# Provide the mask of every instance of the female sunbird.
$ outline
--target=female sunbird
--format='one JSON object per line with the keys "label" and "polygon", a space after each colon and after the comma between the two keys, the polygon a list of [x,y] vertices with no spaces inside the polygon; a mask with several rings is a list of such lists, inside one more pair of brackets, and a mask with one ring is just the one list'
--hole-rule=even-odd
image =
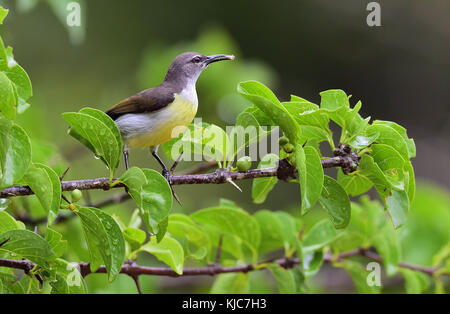
{"label": "female sunbird", "polygon": [[164,143],[177,136],[191,123],[197,113],[198,103],[196,88],[196,82],[199,76],[208,65],[218,61],[233,60],[235,56],[220,54],[208,56],[194,52],[186,52],[177,56],[170,65],[163,81],[159,86],[145,90],[123,100],[106,112],[116,123],[124,141],[124,146],[123,150],[126,169],[128,169],[128,150],[132,147],[142,148],[149,147],[152,154],[163,168],[163,175],[167,178],[169,172],[157,153],[159,145]]}

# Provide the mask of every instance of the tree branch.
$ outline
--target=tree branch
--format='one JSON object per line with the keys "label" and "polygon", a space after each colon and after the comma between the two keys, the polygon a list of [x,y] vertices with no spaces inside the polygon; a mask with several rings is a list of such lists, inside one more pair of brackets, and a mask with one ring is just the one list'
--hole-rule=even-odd
{"label": "tree branch", "polygon": [[[231,172],[226,169],[219,169],[212,173],[200,174],[187,174],[170,176],[169,180],[171,185],[194,184],[221,184],[229,182],[230,180],[234,181],[248,179],[277,176],[281,180],[287,180],[292,177],[296,177],[297,168],[290,165],[285,159],[281,159],[277,167],[261,169],[253,169],[243,172]],[[335,157],[328,158],[321,161],[323,168],[341,167],[346,174],[356,170],[359,160],[359,156],[355,153],[351,151],[347,151],[336,149],[334,153]],[[109,178],[98,178],[96,179],[61,181],[62,191],[71,191],[76,189],[83,190],[89,190],[98,189],[107,190],[111,189]],[[35,194],[29,186],[14,186],[3,189],[0,193],[0,198],[30,195]],[[124,188],[123,184],[120,183],[113,186],[113,188]],[[209,169],[207,168],[213,164],[211,162],[208,166],[199,170]],[[116,177],[113,182],[117,181]]]}
{"label": "tree branch", "polygon": [[[125,274],[135,279],[142,275],[177,277],[186,276],[196,276],[207,275],[212,276],[226,273],[247,272],[265,269],[264,267],[257,267],[265,264],[272,263],[276,263],[285,269],[289,269],[300,263],[300,259],[293,257],[289,258],[285,257],[284,258],[272,259],[262,261],[256,264],[248,264],[236,266],[231,266],[225,267],[218,264],[212,264],[206,267],[192,268],[185,268],[182,275],[177,274],[173,269],[165,267],[154,267],[140,266],[133,262],[124,264],[121,269],[120,273]],[[365,257],[371,260],[383,263],[382,258],[377,253],[360,248],[354,250],[342,253],[336,257],[329,253],[324,255],[323,261],[331,264],[335,261],[341,261],[348,257],[359,256]],[[24,270],[26,272],[32,269],[36,265],[28,260],[18,260],[0,259],[0,266]],[[437,268],[426,267],[405,263],[399,263],[398,267],[417,271],[432,276],[440,270]],[[90,264],[81,262],[78,267],[83,278],[92,273],[90,269]],[[106,273],[106,266],[100,266],[95,273]],[[449,272],[439,274],[442,276],[450,276]]]}

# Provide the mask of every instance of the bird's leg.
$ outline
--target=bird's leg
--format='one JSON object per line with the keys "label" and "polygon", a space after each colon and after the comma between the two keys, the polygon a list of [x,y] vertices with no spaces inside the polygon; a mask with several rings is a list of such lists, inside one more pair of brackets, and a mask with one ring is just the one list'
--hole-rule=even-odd
{"label": "bird's leg", "polygon": [[128,147],[125,144],[123,147],[123,152],[125,164],[125,169],[128,170],[129,168],[129,163],[128,159],[129,151]]}
{"label": "bird's leg", "polygon": [[[125,145],[123,145],[123,152],[125,164],[125,166],[126,172],[129,168],[129,163],[128,158],[129,150],[127,146]],[[128,187],[125,186],[124,191],[125,189],[125,193],[128,193]]]}
{"label": "bird's leg", "polygon": [[162,175],[169,181],[170,184],[169,178],[170,176],[170,172],[165,165],[161,159],[158,155],[157,153],[158,147],[151,149],[151,153],[155,159],[156,159],[163,169],[162,171]]}
{"label": "bird's leg", "polygon": [[156,159],[163,169],[162,171],[162,175],[165,177],[168,182],[172,192],[172,194],[175,199],[179,204],[181,207],[182,205],[178,197],[174,191],[170,180],[171,173],[167,168],[157,153],[158,147],[157,145],[155,148],[151,148],[151,153],[155,159]]}

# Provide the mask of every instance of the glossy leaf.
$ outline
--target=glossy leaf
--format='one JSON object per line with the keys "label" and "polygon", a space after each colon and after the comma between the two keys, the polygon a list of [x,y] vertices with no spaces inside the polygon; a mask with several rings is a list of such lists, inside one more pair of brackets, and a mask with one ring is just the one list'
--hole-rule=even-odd
{"label": "glossy leaf", "polygon": [[315,205],[319,198],[322,192],[322,188],[324,184],[324,177],[323,168],[321,164],[320,157],[316,149],[307,145],[304,149],[306,164],[306,179],[304,183],[304,187],[301,188],[302,196],[302,213],[306,213]]}
{"label": "glossy leaf", "polygon": [[102,121],[105,119],[111,119],[103,113],[101,114],[106,116],[101,120],[97,118],[99,111],[93,111],[93,109],[85,109],[84,113],[78,113],[70,112],[62,114],[64,119],[71,127],[78,134],[68,133],[79,140],[91,150],[98,157],[102,159],[110,170],[110,176],[113,176],[119,162],[121,154],[121,142],[118,142],[117,135],[118,130],[117,127],[112,128],[110,123],[106,124]]}
{"label": "glossy leaf", "polygon": [[218,207],[199,210],[192,214],[191,218],[203,226],[210,227],[210,234],[212,243],[218,243],[219,236],[223,234],[223,250],[228,251],[237,258],[243,258],[244,254],[243,249],[250,249],[254,258],[256,258],[257,250],[260,244],[261,236],[258,223],[252,216],[242,210],[234,208]]}
{"label": "glossy leaf", "polygon": [[227,274],[221,274],[217,276],[211,289],[210,294],[245,294],[249,293],[250,289],[249,280],[249,274],[243,273],[231,273]]}
{"label": "glossy leaf", "polygon": [[310,252],[318,250],[331,243],[338,238],[340,234],[334,227],[332,223],[328,220],[323,220],[318,222],[304,235],[303,246],[303,255],[304,255]]}
{"label": "glossy leaf", "polygon": [[345,228],[348,224],[350,220],[351,212],[350,200],[347,194],[341,185],[331,177],[325,176],[322,192],[319,199],[320,204],[326,209],[330,217],[332,222],[336,228]]}
{"label": "glossy leaf", "polygon": [[184,256],[184,252],[182,247],[179,242],[169,236],[166,236],[158,243],[152,240],[141,247],[138,251],[143,251],[151,254],[155,256],[159,260],[171,267],[177,274],[181,275],[183,272]]}
{"label": "glossy leaf", "polygon": [[[257,204],[263,203],[266,199],[268,194],[273,188],[276,184],[279,178],[276,177],[269,177],[265,178],[257,178],[253,180],[252,190],[252,194],[253,202]],[[279,159],[277,155],[273,154],[268,154],[263,157],[258,166],[258,169],[268,168],[277,166],[278,161]]]}
{"label": "glossy leaf", "polygon": [[58,175],[50,168],[42,164],[33,164],[28,170],[27,174],[25,175],[24,180],[36,195],[47,214],[49,225],[53,222],[57,216],[59,211],[61,198],[61,184]]}
{"label": "glossy leaf", "polygon": [[0,110],[6,118],[11,120],[15,118],[17,105],[17,96],[15,88],[13,84],[10,80],[6,74],[0,71]]}
{"label": "glossy leaf", "polygon": [[338,169],[337,181],[344,189],[346,193],[352,196],[357,196],[366,193],[373,185],[373,183],[359,171],[354,172],[347,175],[343,173],[342,169]]}
{"label": "glossy leaf", "polygon": [[0,234],[1,234],[7,231],[14,230],[21,230],[25,229],[25,228],[24,224],[20,221],[15,220],[10,214],[4,211],[0,211]]}
{"label": "glossy leaf", "polygon": [[80,217],[85,235],[86,235],[88,246],[91,256],[91,270],[95,271],[102,262],[105,264],[108,274],[109,281],[113,281],[118,275],[125,258],[125,244],[123,236],[119,226],[115,220],[108,214],[96,208],[85,207],[81,207],[76,209],[76,214]]}
{"label": "glossy leaf", "polygon": [[55,258],[54,253],[47,241],[39,235],[29,230],[11,230],[0,234],[0,243],[1,243],[8,239],[10,239],[0,247],[0,252],[5,252],[9,253],[11,257],[20,257],[31,261],[43,267],[48,268],[48,263]]}
{"label": "glossy leaf", "polygon": [[7,140],[9,143],[6,150],[3,166],[2,177],[0,186],[3,187],[10,186],[19,181],[24,176],[27,171],[31,161],[31,145],[29,137],[21,127],[17,125],[13,125],[7,136]]}
{"label": "glossy leaf", "polygon": [[67,248],[67,242],[66,240],[62,240],[62,235],[58,232],[50,228],[47,228],[47,233],[46,231],[45,239],[53,250],[55,257],[61,257],[65,252]]}
{"label": "glossy leaf", "polygon": [[270,265],[268,268],[271,272],[275,279],[277,283],[279,293],[282,294],[292,294],[296,293],[297,289],[296,288],[296,282],[293,274],[291,270],[286,270],[277,264],[275,265]]}
{"label": "glossy leaf", "polygon": [[56,273],[56,280],[50,283],[52,287],[51,294],[83,294],[87,292],[86,284],[78,269],[66,261],[58,258],[55,261],[52,266],[52,268]]}
{"label": "glossy leaf", "polygon": [[141,169],[136,167],[132,167],[121,176],[118,181],[123,183],[128,187],[129,193],[136,203],[140,211],[142,217],[150,232],[157,234],[162,238],[166,231],[167,223],[167,219],[173,203],[172,193],[169,185],[166,179],[159,173],[150,169]]}

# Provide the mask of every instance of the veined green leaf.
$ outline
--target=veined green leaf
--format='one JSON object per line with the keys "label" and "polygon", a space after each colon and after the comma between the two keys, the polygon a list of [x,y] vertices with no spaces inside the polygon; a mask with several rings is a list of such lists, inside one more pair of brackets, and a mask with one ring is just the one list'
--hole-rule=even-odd
{"label": "veined green leaf", "polygon": [[415,144],[413,139],[408,138],[406,129],[394,122],[389,121],[375,120],[372,125],[383,125],[388,126],[392,128],[400,134],[404,140],[406,144],[408,152],[408,155],[410,159],[416,157],[416,149]]}
{"label": "veined green leaf", "polygon": [[[257,204],[263,203],[266,199],[268,194],[273,188],[276,184],[278,180],[277,177],[269,177],[265,178],[257,178],[253,180],[252,190],[252,194],[253,202]],[[277,155],[273,154],[268,154],[263,157],[258,166],[258,169],[262,169],[266,168],[275,167],[277,164],[279,159]]]}
{"label": "veined green leaf", "polygon": [[183,272],[184,256],[184,252],[182,247],[180,243],[174,239],[169,236],[165,236],[158,244],[156,241],[151,241],[143,245],[139,250],[145,252],[149,253],[155,256],[159,260],[171,267],[177,274],[181,275]]}
{"label": "veined green leaf", "polygon": [[249,274],[243,273],[230,273],[228,274],[221,274],[217,276],[215,281],[211,289],[210,294],[245,294],[249,293],[250,288],[249,283]]}
{"label": "veined green leaf", "polygon": [[7,136],[7,140],[9,144],[5,154],[5,157],[3,165],[2,174],[3,174],[0,186],[5,187],[10,186],[19,181],[24,176],[28,169],[31,159],[31,145],[29,137],[21,127],[17,125],[13,125]]}
{"label": "veined green leaf", "polygon": [[111,124],[110,123],[106,124],[102,121],[105,119],[111,119],[103,113],[101,114],[106,116],[101,120],[98,119],[99,112],[97,112],[92,109],[86,109],[85,107],[84,111],[90,114],[70,112],[62,114],[64,119],[78,135],[73,132],[68,133],[88,147],[95,155],[103,160],[110,171],[110,177],[112,178],[120,160],[121,150],[121,142],[118,143],[116,131],[118,132],[118,128],[110,128]]}
{"label": "veined green leaf", "polygon": [[406,293],[411,294],[419,294],[423,293],[425,289],[429,286],[429,279],[427,275],[418,271],[407,269],[401,268],[403,269],[399,269],[399,271],[404,278],[405,279],[405,283]]}
{"label": "veined green leaf", "polygon": [[56,273],[56,281],[49,283],[52,287],[51,294],[83,294],[87,292],[86,284],[78,269],[66,261],[58,258],[55,261],[52,266],[52,268]]}
{"label": "veined green leaf", "polygon": [[309,278],[317,274],[321,267],[323,263],[323,254],[322,250],[318,250],[316,251],[312,251],[307,253],[303,255],[302,264],[303,271],[306,278]]}
{"label": "veined green leaf", "polygon": [[373,185],[373,184],[368,178],[363,175],[358,171],[348,174],[347,175],[343,173],[342,169],[338,168],[337,182],[345,189],[346,193],[352,196],[357,196],[363,194],[369,190]]}
{"label": "veined green leaf", "polygon": [[348,260],[346,260],[339,263],[334,263],[333,265],[347,270],[351,277],[354,283],[356,289],[359,293],[364,294],[375,294],[380,293],[380,287],[373,285],[372,286],[368,285],[368,277],[370,273],[364,269],[362,265],[356,262]]}
{"label": "veined green leaf", "polygon": [[36,195],[47,214],[48,220],[48,224],[52,224],[59,212],[61,196],[61,184],[58,175],[50,168],[42,164],[34,164],[31,168],[30,166],[23,180],[29,185],[32,190]]}
{"label": "veined green leaf", "polygon": [[254,218],[244,211],[236,208],[215,207],[200,210],[192,214],[191,218],[203,226],[210,227],[205,229],[209,234],[213,244],[218,243],[219,237],[223,234],[223,250],[233,254],[236,258],[243,259],[244,256],[242,244],[245,244],[246,248],[251,250],[253,259],[256,259],[257,255],[257,251],[260,243],[261,237],[259,226],[257,222]]}
{"label": "veined green leaf", "polygon": [[100,259],[103,261],[107,269],[109,281],[113,281],[118,275],[125,258],[125,244],[123,236],[119,226],[115,220],[111,216],[96,208],[84,207],[80,207],[74,212],[80,217],[87,240],[88,245],[91,256],[91,270],[94,271],[98,268]]}
{"label": "veined green leaf", "polygon": [[408,148],[404,139],[393,127],[387,125],[381,124],[373,124],[368,127],[366,131],[368,136],[374,136],[375,134],[379,134],[378,138],[377,138],[376,142],[380,144],[385,144],[397,150],[405,161],[409,159],[409,155]]}
{"label": "veined green leaf", "polygon": [[211,249],[211,245],[210,240],[206,233],[202,230],[200,226],[195,223],[193,219],[188,216],[181,214],[171,214],[169,218],[168,230],[170,234],[181,239],[186,237],[188,241],[194,245],[199,248],[205,248],[208,257]]}
{"label": "veined green leaf", "polygon": [[142,217],[150,232],[157,234],[162,238],[166,231],[167,218],[172,207],[173,199],[170,187],[166,179],[159,173],[150,169],[141,169],[136,167],[132,167],[121,176],[118,181],[126,185],[129,189],[129,193],[136,203],[140,211]]}
{"label": "veined green leaf", "polygon": [[303,244],[303,256],[309,252],[316,251],[331,243],[337,239],[340,234],[334,227],[329,220],[323,220],[318,222],[305,234]]}
{"label": "veined green leaf", "polygon": [[320,204],[326,209],[330,217],[332,222],[336,228],[345,228],[348,224],[350,220],[351,212],[350,200],[347,194],[340,184],[331,177],[325,176],[322,192],[319,199]]}
{"label": "veined green leaf", "polygon": [[270,265],[268,268],[271,272],[275,279],[277,283],[278,289],[280,294],[295,294],[297,291],[296,287],[296,283],[292,270],[288,270],[283,268],[277,264],[273,264],[275,265]]}
{"label": "veined green leaf", "polygon": [[392,190],[391,195],[387,196],[384,200],[385,207],[388,213],[395,228],[397,228],[404,224],[406,220],[406,215],[409,210],[409,202],[407,192],[403,191]]}
{"label": "veined green leaf", "polygon": [[15,118],[17,105],[17,93],[13,84],[5,73],[0,71],[0,110],[6,118],[12,120]]}
{"label": "veined green leaf", "polygon": [[45,268],[48,268],[48,262],[54,260],[55,256],[53,251],[47,241],[39,235],[29,230],[11,230],[0,234],[0,244],[6,240],[9,240],[0,247],[0,252],[5,252],[9,253],[11,257],[16,257],[27,259]]}
{"label": "veined green leaf", "polygon": [[1,234],[7,231],[14,230],[21,230],[25,229],[25,225],[20,221],[15,220],[11,215],[4,211],[0,211],[0,234]]}
{"label": "veined green leaf", "polygon": [[124,237],[126,241],[130,244],[131,248],[133,251],[139,249],[146,239],[146,233],[142,230],[135,228],[131,227],[127,227],[123,232]]}
{"label": "veined green leaf", "polygon": [[324,184],[324,175],[319,154],[316,149],[310,146],[306,146],[304,149],[306,164],[306,175],[305,179],[304,186],[301,190],[302,194],[302,213],[306,213],[315,205],[319,198],[322,192],[322,188]]}
{"label": "veined green leaf", "polygon": [[67,248],[67,242],[66,240],[62,240],[62,235],[56,231],[50,228],[47,228],[45,239],[53,250],[55,257],[60,257],[63,255]]}

